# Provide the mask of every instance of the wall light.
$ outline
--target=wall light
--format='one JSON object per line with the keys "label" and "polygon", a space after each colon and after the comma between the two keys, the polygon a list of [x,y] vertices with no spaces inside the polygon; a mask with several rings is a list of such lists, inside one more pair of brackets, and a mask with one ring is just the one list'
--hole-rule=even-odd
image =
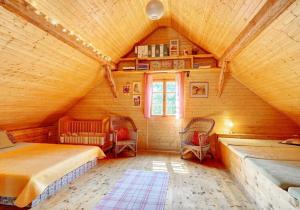
{"label": "wall light", "polygon": [[227,119],[224,121],[225,129],[226,133],[232,134],[233,132],[232,131],[233,126],[234,128],[234,124],[231,120]]}

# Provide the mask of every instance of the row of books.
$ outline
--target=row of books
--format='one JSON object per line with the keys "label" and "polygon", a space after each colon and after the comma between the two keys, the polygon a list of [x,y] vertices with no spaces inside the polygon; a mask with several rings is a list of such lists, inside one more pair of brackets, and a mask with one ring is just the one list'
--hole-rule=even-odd
{"label": "row of books", "polygon": [[150,45],[144,45],[136,46],[135,49],[135,54],[136,54],[138,58],[153,57],[160,57],[169,56],[169,49],[168,44],[154,44]]}

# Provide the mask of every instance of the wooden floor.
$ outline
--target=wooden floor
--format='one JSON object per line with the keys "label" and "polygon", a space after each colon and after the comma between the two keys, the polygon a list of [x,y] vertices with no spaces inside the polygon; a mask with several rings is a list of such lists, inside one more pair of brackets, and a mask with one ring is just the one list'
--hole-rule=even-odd
{"label": "wooden floor", "polygon": [[[84,210],[92,210],[105,194],[108,193],[114,184],[122,175],[126,169],[134,169],[160,171],[167,171],[170,175],[170,180],[167,197],[166,206],[166,210],[203,209],[210,209],[214,210],[219,209],[255,209],[255,207],[248,199],[236,183],[220,164],[213,161],[207,161],[202,165],[195,160],[189,161],[180,159],[179,155],[172,153],[166,153],[149,152],[139,154],[136,158],[132,157],[113,159],[101,160],[97,167],[93,169],[63,189],[54,196],[31,209],[36,210],[44,210],[48,209],[55,210],[73,210],[77,209]],[[0,209],[12,209],[10,208],[5,208],[0,206]]]}

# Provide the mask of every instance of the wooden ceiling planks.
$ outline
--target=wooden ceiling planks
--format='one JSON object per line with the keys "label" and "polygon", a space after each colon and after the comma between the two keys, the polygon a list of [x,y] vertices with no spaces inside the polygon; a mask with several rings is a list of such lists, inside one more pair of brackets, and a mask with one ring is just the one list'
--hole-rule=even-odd
{"label": "wooden ceiling planks", "polygon": [[144,9],[147,1],[135,1],[129,0],[119,1],[85,0],[87,1],[73,0],[64,0],[66,1],[56,0],[51,1],[45,0],[36,0],[34,2],[37,8],[41,11],[56,19],[56,20],[80,35],[84,39],[88,40],[105,53],[111,56],[113,60],[117,60],[132,48],[134,44],[152,31],[157,27],[157,23],[151,21],[144,15]]}
{"label": "wooden ceiling planks", "polygon": [[222,56],[225,51],[264,4],[266,0],[243,0],[227,1],[213,0],[191,1],[184,1],[176,0],[172,1],[171,8],[172,25],[175,29],[183,34],[200,46],[216,55],[218,58]]}
{"label": "wooden ceiling planks", "polygon": [[0,61],[1,65],[0,72],[0,85],[1,89],[0,100],[0,128],[11,129],[30,127],[37,126],[54,122],[57,118],[88,92],[91,88],[101,80],[103,71],[99,71],[100,65],[99,63],[67,45],[15,15],[0,7]]}
{"label": "wooden ceiling planks", "polygon": [[225,52],[220,59],[220,63],[223,63],[225,61],[230,61],[240,52],[252,41],[266,28],[281,14],[293,3],[297,0],[278,0],[276,1],[267,1],[263,7],[259,10],[255,16],[248,24],[244,29],[239,35],[226,50]]}
{"label": "wooden ceiling planks", "polygon": [[236,57],[233,60],[231,64],[231,69],[234,76],[259,96],[272,105],[286,114],[300,125],[300,61],[299,57],[300,53],[300,1],[298,0],[292,5],[247,47]]}
{"label": "wooden ceiling planks", "polygon": [[22,17],[30,23],[36,26],[50,34],[58,39],[91,58],[106,65],[109,64],[110,56],[102,55],[99,50],[93,47],[91,43],[88,43],[84,40],[77,36],[60,24],[54,19],[49,18],[48,16],[38,10],[30,4],[24,0],[8,1],[10,0],[1,0],[0,5],[9,11],[17,15]]}
{"label": "wooden ceiling planks", "polygon": [[264,4],[267,0],[237,0],[233,1],[209,0],[191,0],[187,1],[177,0],[162,0],[165,8],[165,15],[158,21],[150,21],[145,14],[145,6],[149,0],[141,0],[137,1],[129,0],[118,1],[90,0],[83,1],[77,0],[54,0],[50,1],[46,0],[35,0],[34,3],[39,10],[52,17],[84,38],[92,43],[115,61],[129,52],[135,43],[152,32],[158,27],[165,26],[169,26],[173,27],[179,32],[186,35],[190,39],[200,46],[216,55],[217,57],[221,57],[225,51],[244,28]]}

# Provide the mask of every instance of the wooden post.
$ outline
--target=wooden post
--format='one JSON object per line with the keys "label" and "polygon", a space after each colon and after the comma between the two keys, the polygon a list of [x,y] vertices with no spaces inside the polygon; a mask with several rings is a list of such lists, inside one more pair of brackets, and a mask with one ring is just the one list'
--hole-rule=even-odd
{"label": "wooden post", "polygon": [[281,14],[293,3],[296,1],[294,0],[268,0],[265,4],[244,29],[239,35],[233,42],[221,57],[219,64],[223,64],[225,60],[226,61],[230,61],[237,55],[247,46],[266,28]]}
{"label": "wooden post", "polygon": [[228,62],[226,61],[222,63],[221,71],[220,73],[218,87],[218,96],[220,97],[222,95],[224,83],[225,76],[225,72],[227,72]]}
{"label": "wooden post", "polygon": [[111,66],[109,65],[104,65],[106,76],[107,79],[111,88],[111,90],[113,94],[114,97],[117,98],[117,92],[116,87],[111,71]]}
{"label": "wooden post", "polygon": [[30,23],[36,26],[42,30],[50,34],[56,38],[61,41],[84,54],[89,57],[103,64],[108,64],[112,65],[112,68],[115,68],[115,65],[108,61],[107,56],[101,55],[100,51],[95,48],[90,44],[86,42],[76,35],[62,26],[61,24],[57,23],[53,20],[49,19],[46,15],[38,11],[30,4],[24,0],[0,0],[0,6],[13,13],[21,17]]}

